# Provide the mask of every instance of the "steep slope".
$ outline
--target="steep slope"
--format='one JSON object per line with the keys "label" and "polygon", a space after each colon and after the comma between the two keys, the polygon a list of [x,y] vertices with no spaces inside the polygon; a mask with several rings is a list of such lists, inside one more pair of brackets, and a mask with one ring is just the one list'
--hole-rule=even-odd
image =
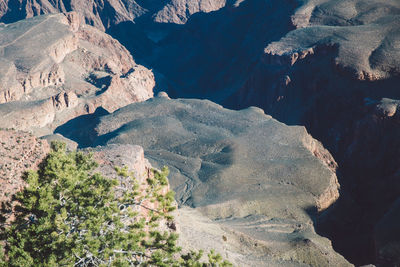
{"label": "steep slope", "polygon": [[80,13],[83,17],[85,22],[103,31],[122,22],[132,21],[141,16],[145,15],[152,21],[160,23],[172,23],[181,24],[185,23],[192,14],[199,12],[208,12],[216,10],[222,7],[226,4],[226,0],[171,0],[167,1],[157,0],[108,0],[104,1],[94,0],[61,0],[57,1],[51,0],[0,0],[0,22],[9,23],[39,15],[54,13],[76,11]]}
{"label": "steep slope", "polygon": [[[180,205],[192,206],[215,221],[209,227],[220,227],[241,237],[229,245],[246,251],[247,266],[292,266],[301,264],[305,266],[345,266],[350,265],[331,249],[330,241],[315,234],[312,220],[316,218],[318,212],[327,208],[338,199],[339,186],[335,172],[337,165],[328,152],[301,127],[289,127],[264,114],[262,110],[255,108],[238,111],[227,110],[211,102],[202,100],[172,100],[162,96],[144,102],[132,104],[100,118],[95,128],[79,118],[71,121],[55,130],[78,142],[92,140],[92,145],[105,144],[138,144],[143,146],[147,158],[157,167],[168,165],[171,171],[170,182],[172,187],[177,193],[176,199]],[[82,136],[82,132],[88,133],[86,137]],[[199,228],[197,232],[206,231]]]}
{"label": "steep slope", "polygon": [[18,0],[0,0],[0,21],[2,22],[9,23],[39,15],[53,13],[76,11],[80,12],[84,18],[85,22],[102,30],[104,30],[111,25],[117,24],[123,21],[130,21],[146,12],[145,10],[134,1],[111,0],[107,1],[99,1],[93,0],[89,1],[73,0],[54,1],[50,0],[30,0],[26,1]]}
{"label": "steep slope", "polygon": [[165,5],[162,9],[153,15],[155,22],[164,23],[169,23],[182,24],[186,23],[190,16],[196,13],[201,12],[209,12],[217,10],[225,6],[227,0],[172,0]]}
{"label": "steep slope", "polygon": [[[0,156],[1,160],[0,169],[0,180],[1,184],[0,195],[1,212],[0,217],[0,224],[4,227],[3,223],[10,223],[13,218],[15,203],[13,199],[14,194],[23,189],[25,185],[23,178],[23,173],[28,170],[35,170],[50,151],[50,147],[47,142],[38,139],[26,132],[11,130],[0,130]],[[212,221],[196,210],[187,207],[175,211],[173,227],[167,225],[165,221],[160,221],[159,228],[164,231],[176,231],[180,237],[178,241],[183,248],[185,253],[192,249],[196,250],[203,249],[207,254],[211,247],[237,266],[248,265],[249,260],[256,261],[251,257],[251,251],[243,250],[242,243],[235,234],[230,232],[218,223]],[[153,167],[144,156],[143,148],[135,145],[125,144],[114,144],[106,146],[101,146],[84,150],[91,153],[100,166],[95,171],[107,177],[117,178],[126,186],[129,182],[116,175],[115,166],[124,166],[134,173],[135,177],[142,186],[146,184],[146,180],[151,176]],[[154,208],[158,203],[146,203],[146,208]],[[136,210],[142,214],[146,214],[148,210],[142,207]],[[290,266],[283,261],[284,266]],[[127,187],[119,187],[120,190]],[[147,187],[142,187],[143,191]],[[258,266],[264,262],[259,262]]]}
{"label": "steep slope", "polygon": [[76,116],[94,112],[98,106],[110,112],[118,108],[136,101],[143,101],[153,96],[154,77],[151,71],[135,63],[129,53],[120,43],[104,33],[92,27],[80,23],[77,13],[66,13],[68,14],[46,15],[32,18],[15,23],[0,26],[0,113],[2,117],[2,127],[26,130],[34,130],[41,134],[47,134],[60,124]]}

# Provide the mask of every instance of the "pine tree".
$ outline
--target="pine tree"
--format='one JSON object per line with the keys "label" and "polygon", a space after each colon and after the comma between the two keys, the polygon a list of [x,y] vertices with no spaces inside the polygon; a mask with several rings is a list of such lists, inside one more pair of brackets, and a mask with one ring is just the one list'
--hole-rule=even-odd
{"label": "pine tree", "polygon": [[[138,266],[232,266],[227,262],[222,260],[221,256],[211,251],[208,263],[200,263],[202,252],[192,252],[186,255],[179,256],[180,249],[176,244],[178,235],[170,231],[159,232],[159,221],[172,221],[173,217],[168,214],[175,209],[173,191],[165,192],[168,185],[168,168],[164,168],[160,171],[153,170],[153,175],[148,179],[144,190],[140,190],[140,185],[126,167],[115,168],[120,179],[107,178],[93,172],[97,165],[90,154],[79,152],[66,152],[65,143],[52,143],[52,150],[41,165],[38,171],[29,171],[26,176],[27,187],[15,196],[19,204],[17,209],[15,221],[1,232],[4,247],[1,251],[1,266]],[[151,208],[147,207],[148,203],[157,203]],[[120,186],[122,182],[129,186]]]}

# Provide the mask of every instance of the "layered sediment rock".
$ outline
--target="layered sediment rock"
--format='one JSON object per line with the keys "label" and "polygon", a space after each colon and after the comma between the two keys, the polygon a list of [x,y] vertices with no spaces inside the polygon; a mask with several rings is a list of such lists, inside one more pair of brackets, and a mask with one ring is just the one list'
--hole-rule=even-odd
{"label": "layered sediment rock", "polygon": [[[237,1],[236,5],[229,3],[222,9],[223,1],[213,1],[202,7],[201,1],[136,1],[140,6],[148,10],[141,15],[145,23],[155,20],[161,23],[150,24],[155,37],[146,39],[149,35],[143,23],[134,24],[136,31],[130,31],[124,42],[133,51],[147,51],[140,58],[156,68],[163,83],[160,87],[169,91],[172,96],[209,98],[235,109],[256,105],[286,124],[305,125],[310,133],[327,147],[338,162],[341,175],[342,197],[334,209],[329,209],[319,228],[334,240],[335,248],[357,264],[376,262],[392,263],[383,260],[388,242],[381,232],[391,216],[385,216],[399,195],[398,170],[398,120],[399,48],[399,3],[394,0],[349,1],[317,0],[293,1]],[[102,43],[115,46],[108,41],[97,42],[73,22],[70,27],[74,35],[66,36],[50,50],[51,64],[37,65],[37,74],[21,75],[21,70],[30,69],[30,63],[0,57],[1,83],[5,85],[0,97],[4,103],[19,98],[18,105],[7,103],[0,105],[0,113],[8,127],[31,128],[30,123],[47,134],[55,127],[80,114],[91,113],[102,106],[112,113],[127,97],[136,98],[127,93],[116,90],[131,73],[129,67],[119,71],[107,71],[117,65],[101,58],[88,56],[86,52],[92,48],[90,41],[101,47]],[[162,162],[182,162],[177,168],[185,192],[193,190],[194,184],[187,182],[187,177],[196,177],[196,170],[225,166],[225,162],[234,162],[235,157],[216,156],[211,159],[219,163],[206,165],[196,158],[188,161],[186,157],[160,151],[151,156],[155,159],[172,157]],[[321,210],[326,209],[338,196],[336,176],[331,174],[326,187],[314,195],[313,208]],[[336,165],[318,144],[304,138],[304,146],[334,173]],[[132,126],[128,124],[100,138],[124,143],[131,133],[125,136],[121,133]],[[97,12],[100,19],[86,20],[102,29],[114,24],[106,13]],[[54,90],[51,94],[36,90],[36,86],[50,88],[68,87],[81,89],[68,91]],[[182,195],[180,201],[193,205],[198,200],[189,193]],[[96,141],[96,131],[89,131],[84,145],[89,145]],[[235,212],[235,204],[214,210],[228,214]],[[143,120],[131,124],[139,128],[157,123]],[[166,122],[161,119],[153,119],[162,124],[176,123],[177,128],[182,125],[174,120]],[[141,83],[140,71],[136,71],[132,82]],[[80,79],[78,65],[84,66],[85,79]],[[91,39],[83,49],[77,49],[82,43],[81,39]],[[155,138],[147,141],[149,146],[159,144]],[[198,11],[207,12],[215,9],[219,11],[191,16]],[[96,124],[96,113],[87,123]],[[8,2],[0,2],[1,10],[5,10]],[[146,135],[152,135],[153,126],[147,129]],[[63,68],[66,58],[72,63]],[[78,80],[80,86],[69,86]],[[182,133],[171,131],[178,138]],[[253,204],[244,207],[251,211]],[[90,10],[94,4],[88,0]],[[187,23],[178,27],[172,24]],[[11,54],[13,49],[3,50]],[[137,49],[144,43],[146,48]],[[66,21],[77,21],[68,17]],[[29,103],[24,99],[35,99]]]}
{"label": "layered sediment rock", "polygon": [[205,12],[207,13],[213,11],[218,10],[226,5],[227,0],[171,0],[170,3],[166,4],[163,8],[154,15],[154,22],[169,23],[182,24],[186,23],[191,15],[200,12]]}
{"label": "layered sediment rock", "polygon": [[0,0],[0,22],[10,23],[15,21],[40,15],[53,13],[77,11],[87,24],[91,25],[103,31],[122,22],[132,22],[136,19],[144,15],[150,18],[148,21],[154,21],[158,23],[171,23],[182,24],[186,22],[191,15],[200,12],[208,12],[220,9],[226,4],[226,0],[172,0],[166,1],[158,0],[148,1],[138,0],[134,1],[120,0],[108,0],[104,1],[94,0],[63,0],[59,1],[43,0],[29,0],[25,1],[19,0]]}
{"label": "layered sediment rock", "polygon": [[117,24],[124,21],[132,21],[135,17],[139,16],[146,11],[134,1],[120,1],[116,0],[100,1],[94,0],[88,1],[74,0],[52,1],[46,0],[42,1],[32,0],[25,1],[19,0],[0,0],[0,21],[8,23],[23,19],[45,14],[75,11],[79,11],[86,22],[91,25],[103,30],[113,24]]}
{"label": "layered sediment rock", "polygon": [[[155,84],[154,77],[151,71],[142,66],[136,64],[129,53],[120,43],[104,33],[90,26],[81,23],[76,12],[66,14],[48,15],[36,17],[11,24],[0,26],[0,52],[2,56],[0,63],[0,102],[0,112],[2,116],[8,119],[3,122],[3,127],[38,131],[42,134],[51,133],[51,129],[66,121],[79,115],[94,112],[97,107],[102,107],[110,112],[133,102],[146,100],[153,95],[152,90]],[[48,128],[40,132],[38,128]]]}

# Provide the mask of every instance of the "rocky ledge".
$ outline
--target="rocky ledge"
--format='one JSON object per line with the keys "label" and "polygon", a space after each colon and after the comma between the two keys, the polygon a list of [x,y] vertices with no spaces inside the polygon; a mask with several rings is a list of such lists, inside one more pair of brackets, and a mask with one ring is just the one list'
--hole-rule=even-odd
{"label": "rocky ledge", "polygon": [[334,62],[337,68],[350,74],[357,79],[370,81],[386,79],[400,74],[400,56],[398,47],[400,15],[400,5],[398,1],[391,1],[375,0],[366,2],[361,0],[355,1],[349,0],[338,2],[334,0],[307,0],[300,6],[292,17],[292,23],[297,29],[288,33],[284,38],[267,46],[265,53],[270,56],[276,55],[287,58],[292,65],[298,60],[303,59],[308,55],[313,55],[316,50],[323,50],[327,47],[335,47],[336,56]]}
{"label": "rocky ledge", "polygon": [[[213,240],[223,253],[240,265],[259,266],[348,266],[347,261],[333,250],[329,240],[316,234],[313,223],[319,212],[332,205],[339,196],[339,186],[336,175],[336,163],[328,152],[306,132],[305,127],[293,126],[289,127],[264,114],[261,109],[251,108],[240,111],[231,111],[209,101],[201,100],[174,100],[162,95],[144,102],[132,104],[118,110],[111,114],[97,117],[98,124],[90,124],[79,118],[58,129],[64,135],[79,143],[82,139],[86,145],[91,139],[91,146],[117,144],[137,144],[143,147],[146,156],[155,167],[166,165],[171,169],[170,182],[171,186],[177,193],[178,205],[192,207],[197,211],[180,210],[179,220],[183,221],[183,243],[204,246],[206,241]],[[198,227],[189,222],[194,218],[201,223]],[[83,137],[82,132],[89,134]]]}
{"label": "rocky ledge", "polygon": [[145,16],[149,18],[148,22],[184,24],[189,18],[192,15],[199,12],[208,12],[220,9],[225,6],[227,0],[171,0],[167,1],[155,0],[150,1],[136,0],[124,1],[118,0],[62,0],[58,1],[46,0],[30,0],[24,1],[0,0],[0,22],[10,23],[11,22],[44,14],[75,11],[80,13],[85,22],[103,31],[120,23],[127,22],[132,22],[141,17]]}

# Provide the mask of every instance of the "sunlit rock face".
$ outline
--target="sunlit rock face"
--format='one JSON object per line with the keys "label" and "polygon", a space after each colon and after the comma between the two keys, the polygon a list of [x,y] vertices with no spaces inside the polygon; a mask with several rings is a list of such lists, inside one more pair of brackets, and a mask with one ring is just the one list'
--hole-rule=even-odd
{"label": "sunlit rock face", "polygon": [[132,22],[136,19],[142,16],[150,17],[149,21],[153,21],[159,23],[168,23],[183,24],[194,14],[200,12],[209,12],[217,10],[225,6],[227,0],[170,0],[166,1],[162,0],[108,0],[104,1],[96,0],[60,0],[56,1],[52,0],[29,0],[25,1],[19,0],[0,0],[0,22],[10,23],[19,20],[45,14],[75,11],[80,13],[85,22],[103,31],[122,22]]}
{"label": "sunlit rock face", "polygon": [[2,127],[36,131],[44,134],[51,133],[51,129],[68,120],[79,115],[94,112],[99,106],[110,112],[133,102],[145,100],[153,96],[153,88],[155,84],[153,73],[144,67],[136,64],[127,50],[117,41],[106,34],[90,26],[82,24],[77,13],[60,14],[40,16],[0,26],[0,106],[0,113],[3,118],[7,118],[2,123]]}

